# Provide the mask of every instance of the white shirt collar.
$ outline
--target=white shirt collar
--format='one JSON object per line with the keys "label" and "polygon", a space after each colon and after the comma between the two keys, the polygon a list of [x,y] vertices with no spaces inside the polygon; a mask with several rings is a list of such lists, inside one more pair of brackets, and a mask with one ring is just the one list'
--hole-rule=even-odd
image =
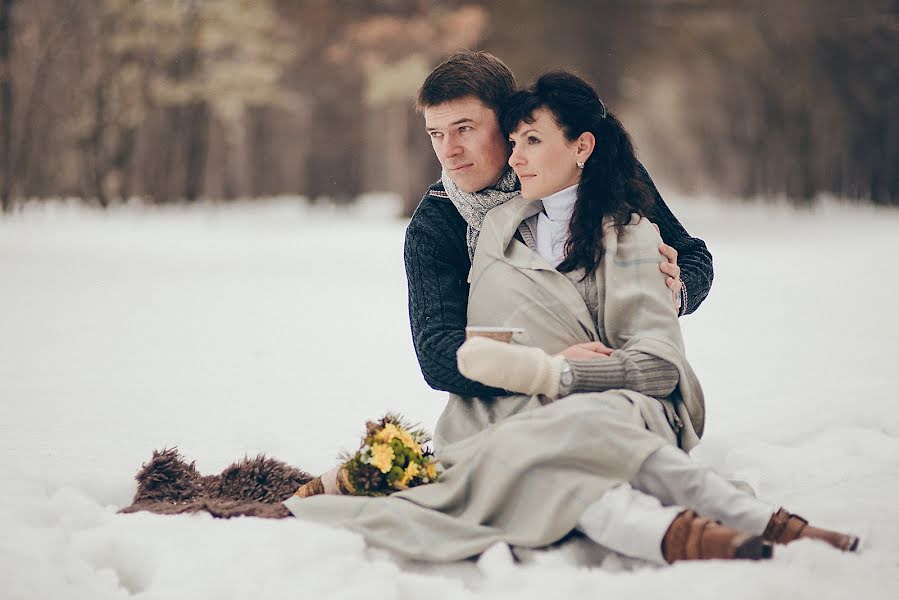
{"label": "white shirt collar", "polygon": [[578,183],[548,196],[542,200],[543,207],[547,217],[552,221],[559,221],[566,222],[570,220],[577,197],[577,191]]}

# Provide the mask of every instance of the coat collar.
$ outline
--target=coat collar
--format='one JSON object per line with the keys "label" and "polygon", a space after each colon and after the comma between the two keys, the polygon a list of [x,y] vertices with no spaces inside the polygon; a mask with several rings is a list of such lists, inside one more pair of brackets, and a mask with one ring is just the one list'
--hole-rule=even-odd
{"label": "coat collar", "polygon": [[475,259],[499,260],[520,269],[545,272],[545,276],[532,277],[535,282],[561,301],[570,310],[586,331],[596,332],[596,325],[580,293],[570,279],[537,253],[515,238],[519,225],[527,219],[541,212],[543,208],[541,200],[530,201],[519,196],[491,210],[486,216],[476,251]]}

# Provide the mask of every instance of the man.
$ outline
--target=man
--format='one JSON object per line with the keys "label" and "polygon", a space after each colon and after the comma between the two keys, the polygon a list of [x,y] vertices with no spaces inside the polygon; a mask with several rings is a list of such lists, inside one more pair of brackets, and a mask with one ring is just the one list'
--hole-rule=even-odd
{"label": "man", "polygon": [[[463,396],[494,396],[506,393],[465,378],[457,369],[457,351],[464,341],[468,304],[471,237],[477,235],[476,225],[483,212],[513,193],[518,184],[506,165],[511,151],[499,128],[498,115],[506,99],[515,91],[514,75],[502,61],[486,52],[463,52],[452,56],[432,71],[419,90],[417,109],[423,113],[434,151],[445,173],[472,202],[456,203],[448,196],[442,181],[433,184],[423,198],[406,231],[405,259],[409,296],[409,309],[414,345],[424,378],[432,388]],[[680,315],[694,312],[709,293],[713,276],[712,258],[702,240],[690,237],[662,200],[645,169],[641,172],[655,196],[655,212],[651,217],[665,242],[659,250],[668,261],[660,263]],[[611,359],[612,351],[598,342],[573,346],[562,353],[567,359],[611,358],[601,364],[607,370],[637,369],[626,380],[654,375],[639,372],[639,366],[622,364]],[[572,391],[577,391],[579,382],[597,375],[585,372],[583,367],[596,361],[574,360]],[[606,373],[608,380],[621,380],[620,374]]]}

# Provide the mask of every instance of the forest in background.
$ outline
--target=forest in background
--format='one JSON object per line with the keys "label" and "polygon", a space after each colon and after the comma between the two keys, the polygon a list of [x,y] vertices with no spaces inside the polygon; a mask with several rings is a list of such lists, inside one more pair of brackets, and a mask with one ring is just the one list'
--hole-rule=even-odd
{"label": "forest in background", "polygon": [[26,198],[83,197],[104,206],[137,196],[158,203],[290,194],[345,203],[368,191],[399,193],[409,213],[440,171],[413,105],[415,91],[430,69],[460,47],[490,50],[508,63],[522,84],[549,67],[571,67],[589,78],[636,138],[643,162],[666,189],[736,198],[784,196],[802,204],[824,194],[898,205],[896,83],[899,41],[899,2],[884,0],[565,0],[475,1],[471,0],[0,0],[0,201],[7,212]]}

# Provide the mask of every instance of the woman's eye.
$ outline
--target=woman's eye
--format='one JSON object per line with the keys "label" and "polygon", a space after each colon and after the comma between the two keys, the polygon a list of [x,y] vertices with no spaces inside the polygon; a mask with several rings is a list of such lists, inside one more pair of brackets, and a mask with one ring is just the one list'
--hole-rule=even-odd
{"label": "woman's eye", "polygon": [[508,140],[511,148],[514,148],[516,144],[515,143],[513,140]]}
{"label": "woman's eye", "polygon": [[540,140],[537,138],[533,136],[529,136],[527,139],[528,143],[531,144],[535,144],[539,143]]}

